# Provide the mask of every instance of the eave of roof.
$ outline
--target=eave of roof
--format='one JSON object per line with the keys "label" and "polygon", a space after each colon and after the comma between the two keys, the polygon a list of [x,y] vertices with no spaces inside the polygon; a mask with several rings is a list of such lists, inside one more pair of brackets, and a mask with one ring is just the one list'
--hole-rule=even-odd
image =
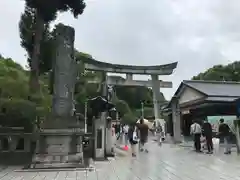
{"label": "eave of roof", "polygon": [[238,100],[238,97],[222,97],[218,96],[220,97],[214,96],[208,96],[210,97],[206,98],[206,101],[213,102],[235,102],[237,98]]}
{"label": "eave of roof", "polygon": [[183,80],[176,91],[166,107],[166,108],[170,108],[170,106],[174,98],[178,98],[181,93],[184,89],[184,87],[191,87],[189,88],[193,89],[206,96],[208,96],[208,101],[217,101],[228,102],[237,101],[235,100],[240,99],[240,97],[234,96],[228,95],[230,96],[216,96],[212,95],[210,96],[207,94],[194,87],[192,84],[196,83],[200,83],[207,84],[205,83],[216,84],[220,84],[237,85],[235,84],[240,85],[240,82],[228,81],[213,81],[195,80]]}

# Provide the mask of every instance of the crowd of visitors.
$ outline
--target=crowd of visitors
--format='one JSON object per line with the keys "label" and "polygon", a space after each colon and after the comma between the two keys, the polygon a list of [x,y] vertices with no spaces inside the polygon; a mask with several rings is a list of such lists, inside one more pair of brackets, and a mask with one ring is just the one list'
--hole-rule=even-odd
{"label": "crowd of visitors", "polygon": [[[141,119],[137,122],[134,122],[130,124],[131,125],[116,123],[113,127],[115,130],[116,138],[118,141],[121,137],[122,138],[124,139],[125,147],[129,144],[128,143],[130,144],[132,152],[132,156],[135,157],[137,152],[138,146],[140,151],[140,152],[144,152],[148,153],[149,151],[148,146],[147,148],[148,143],[149,127],[144,121],[144,118],[139,118]],[[162,144],[163,130],[162,126],[161,126],[160,122],[155,122],[154,127],[154,131],[156,134],[157,140],[160,146]]]}
{"label": "crowd of visitors", "polygon": [[208,154],[212,154],[214,149],[213,140],[214,140],[218,139],[218,143],[219,143],[219,139],[223,139],[224,140],[225,152],[223,153],[227,154],[231,154],[231,150],[230,137],[231,132],[229,126],[224,121],[224,119],[220,119],[220,122],[217,135],[215,136],[217,137],[213,137],[212,127],[210,123],[205,119],[203,124],[201,125],[200,121],[196,120],[194,122],[191,126],[190,129],[191,134],[193,135],[194,141],[194,145],[196,152],[203,152],[202,150],[205,146],[201,146],[202,141],[204,145],[206,145],[207,151]]}
{"label": "crowd of visitors", "polygon": [[[206,154],[212,154],[214,149],[214,144],[219,146],[220,139],[224,140],[225,154],[231,154],[231,146],[230,139],[231,131],[229,126],[224,121],[224,119],[220,119],[220,123],[218,128],[218,132],[214,137],[212,129],[212,125],[205,119],[203,122],[199,120],[194,121],[190,128],[190,132],[193,137],[194,141],[194,145],[196,152],[201,152],[205,149],[207,150]],[[147,146],[148,142],[148,135],[150,130],[148,125],[144,122],[144,118],[139,118],[141,119],[137,122],[129,124],[131,125],[117,123],[113,127],[115,131],[115,135],[117,140],[121,138],[124,139],[125,145],[126,146],[130,144],[132,152],[132,156],[135,157],[138,147],[139,147],[140,152],[144,152],[148,153],[149,151]],[[156,139],[160,147],[164,138],[163,129],[160,122],[156,121],[154,123],[154,135],[156,135]]]}

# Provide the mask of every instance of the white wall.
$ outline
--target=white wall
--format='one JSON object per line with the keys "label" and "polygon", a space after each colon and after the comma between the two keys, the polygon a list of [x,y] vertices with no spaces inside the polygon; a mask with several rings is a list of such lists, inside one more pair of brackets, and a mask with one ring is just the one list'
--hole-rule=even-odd
{"label": "white wall", "polygon": [[204,95],[193,89],[188,87],[186,87],[183,91],[181,95],[180,96],[179,100],[179,104],[185,103],[191,101],[196,100],[200,98],[203,98],[204,96]]}

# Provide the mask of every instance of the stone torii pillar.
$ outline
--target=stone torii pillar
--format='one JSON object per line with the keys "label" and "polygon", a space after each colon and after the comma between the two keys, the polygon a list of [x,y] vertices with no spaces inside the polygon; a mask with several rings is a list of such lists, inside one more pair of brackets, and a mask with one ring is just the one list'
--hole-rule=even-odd
{"label": "stone torii pillar", "polygon": [[[160,115],[160,100],[161,102],[160,96],[161,98],[160,89],[160,82],[158,78],[158,75],[151,75],[152,83],[153,99],[154,109],[154,113],[155,119],[159,119],[161,118]],[[163,119],[161,122],[160,120],[160,122],[162,126],[163,131],[165,134],[165,123]]]}
{"label": "stone torii pillar", "polygon": [[132,81],[133,79],[133,74],[126,74],[126,80],[128,81]]}
{"label": "stone torii pillar", "polygon": [[161,96],[160,91],[160,84],[158,79],[158,75],[151,75],[152,81],[152,86],[153,96],[154,112],[155,119],[159,119],[160,117],[160,94]]}

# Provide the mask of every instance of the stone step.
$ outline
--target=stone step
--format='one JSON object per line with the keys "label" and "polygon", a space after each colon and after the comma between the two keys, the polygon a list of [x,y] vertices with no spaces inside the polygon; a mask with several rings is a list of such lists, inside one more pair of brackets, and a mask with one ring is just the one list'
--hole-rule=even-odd
{"label": "stone step", "polygon": [[74,162],[70,163],[43,163],[31,164],[29,168],[30,169],[52,169],[67,168],[85,168],[84,163],[75,163],[77,162],[73,163]]}
{"label": "stone step", "polygon": [[83,162],[83,154],[81,153],[77,154],[71,154],[73,155],[65,154],[58,155],[54,154],[40,155],[35,155],[33,159],[33,162],[36,163],[50,163],[57,162],[61,163],[74,162]]}

